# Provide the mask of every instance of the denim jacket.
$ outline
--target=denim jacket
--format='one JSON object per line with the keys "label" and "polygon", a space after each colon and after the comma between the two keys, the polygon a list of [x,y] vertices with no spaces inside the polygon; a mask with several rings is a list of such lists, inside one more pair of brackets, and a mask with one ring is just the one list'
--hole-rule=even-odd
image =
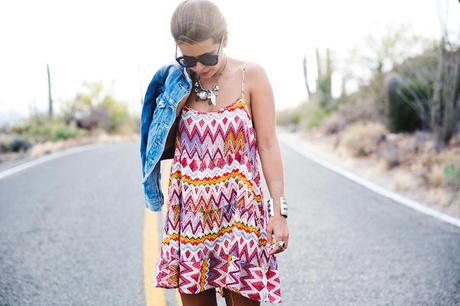
{"label": "denim jacket", "polygon": [[146,92],[142,108],[140,124],[140,153],[142,168],[142,180],[145,203],[145,207],[154,212],[160,212],[164,202],[164,196],[161,189],[161,175],[160,170],[161,160],[173,158],[174,154],[174,146],[165,151],[166,140],[172,126],[176,119],[176,109],[180,101],[190,94],[192,86],[192,82],[190,77],[185,68],[184,68],[174,61],[163,66],[157,70],[150,82]]}

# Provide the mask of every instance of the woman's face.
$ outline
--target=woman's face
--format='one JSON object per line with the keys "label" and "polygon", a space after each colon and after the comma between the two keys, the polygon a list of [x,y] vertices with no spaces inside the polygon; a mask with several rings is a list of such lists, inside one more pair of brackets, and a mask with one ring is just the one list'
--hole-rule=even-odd
{"label": "woman's face", "polygon": [[[207,40],[197,43],[192,44],[184,43],[179,44],[178,46],[183,56],[190,56],[197,57],[206,53],[216,54],[216,53],[219,48],[219,43],[215,43],[212,38],[207,39]],[[223,50],[226,43],[226,38],[225,36],[219,51],[218,63],[213,66],[206,66],[199,62],[193,67],[189,68],[191,70],[195,72],[202,79],[208,79],[213,77],[217,71],[220,71],[224,62]]]}

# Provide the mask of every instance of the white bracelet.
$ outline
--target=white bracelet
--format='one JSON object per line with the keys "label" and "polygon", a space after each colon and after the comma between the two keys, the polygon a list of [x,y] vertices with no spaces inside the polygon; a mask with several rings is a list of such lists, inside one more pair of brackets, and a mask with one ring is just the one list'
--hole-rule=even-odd
{"label": "white bracelet", "polygon": [[[286,198],[282,196],[280,196],[280,214],[286,218],[288,217],[288,208]],[[267,201],[269,216],[269,217],[273,217],[275,215],[274,210],[273,198],[270,197]]]}

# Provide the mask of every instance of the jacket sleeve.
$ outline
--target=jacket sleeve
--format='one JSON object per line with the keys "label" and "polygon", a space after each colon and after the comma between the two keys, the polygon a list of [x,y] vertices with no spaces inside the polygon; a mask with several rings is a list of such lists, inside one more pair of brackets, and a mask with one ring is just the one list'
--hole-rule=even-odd
{"label": "jacket sleeve", "polygon": [[150,126],[156,106],[156,98],[161,93],[167,77],[169,69],[172,65],[166,64],[155,73],[147,89],[142,108],[140,124],[140,151],[142,166],[143,189],[144,193],[145,205],[150,211],[156,212],[160,212],[164,199],[161,189],[160,181],[161,179],[160,162],[158,162],[148,176],[145,178],[146,169],[147,145]]}
{"label": "jacket sleeve", "polygon": [[164,196],[161,190],[161,165],[159,161],[155,166],[151,174],[147,178],[147,179],[143,184],[144,201],[145,207],[149,209],[152,212],[161,212],[161,209],[164,202]]}
{"label": "jacket sleeve", "polygon": [[156,105],[155,99],[161,91],[163,85],[164,85],[168,65],[165,65],[157,70],[149,84],[144,98],[144,102],[142,108],[140,122],[140,151],[142,171],[142,176],[144,176],[145,170],[147,140],[149,129],[150,124]]}

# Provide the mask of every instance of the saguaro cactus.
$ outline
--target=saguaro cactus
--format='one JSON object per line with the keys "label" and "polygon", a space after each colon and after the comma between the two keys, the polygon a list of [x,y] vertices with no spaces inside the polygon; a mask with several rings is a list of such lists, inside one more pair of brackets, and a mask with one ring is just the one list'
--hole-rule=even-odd
{"label": "saguaro cactus", "polygon": [[436,149],[444,148],[449,142],[456,130],[457,125],[460,118],[460,46],[453,51],[448,51],[443,37],[441,41],[438,63],[438,72],[434,88],[434,92],[432,110],[432,122],[433,130],[436,135]]}
{"label": "saguaro cactus", "polygon": [[309,87],[308,80],[308,75],[307,62],[307,58],[306,54],[304,54],[303,63],[303,68],[305,84],[308,96],[308,101],[311,101],[313,93],[311,91]]}
{"label": "saguaro cactus", "polygon": [[325,110],[329,110],[333,107],[332,90],[331,84],[332,82],[332,64],[331,53],[330,49],[326,48],[326,55],[325,59],[321,59],[318,48],[315,49],[316,55],[317,72],[316,87],[316,91],[311,91],[308,84],[308,78],[307,59],[306,54],[304,55],[303,62],[304,79],[308,95],[308,100],[317,99],[319,107]]}
{"label": "saguaro cactus", "polygon": [[53,117],[53,102],[51,94],[51,84],[50,73],[49,64],[47,64],[47,68],[48,84],[49,103],[48,111],[48,115],[50,119]]}
{"label": "saguaro cactus", "polygon": [[318,48],[316,48],[317,68],[318,75],[317,82],[317,88],[318,102],[320,107],[328,111],[332,106],[332,92],[331,94],[332,68],[330,50],[328,47],[326,50],[326,58],[324,59],[321,58]]}

